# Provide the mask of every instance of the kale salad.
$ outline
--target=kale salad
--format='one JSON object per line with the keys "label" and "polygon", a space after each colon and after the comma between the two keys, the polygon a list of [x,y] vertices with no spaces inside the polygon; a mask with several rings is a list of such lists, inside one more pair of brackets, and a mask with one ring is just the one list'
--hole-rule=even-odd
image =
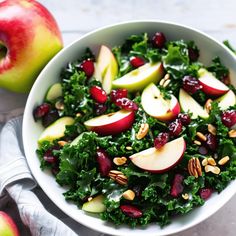
{"label": "kale salad", "polygon": [[88,47],[82,55],[78,55],[78,60],[68,63],[67,67],[63,68],[58,82],[49,88],[42,103],[35,107],[33,114],[36,121],[41,122],[45,128],[38,140],[37,154],[40,159],[42,170],[50,169],[58,184],[67,187],[64,194],[65,200],[73,202],[84,211],[99,214],[100,218],[116,225],[126,224],[132,227],[148,225],[150,223],[156,223],[162,227],[170,223],[172,216],[185,214],[202,205],[215,193],[220,193],[236,176],[236,107],[235,88],[230,83],[229,70],[221,62],[220,57],[212,58],[210,65],[203,65],[198,59],[201,54],[195,42],[181,40],[169,41],[162,32],[157,32],[152,35],[145,33],[128,37],[123,44],[110,48],[102,44],[96,57]]}

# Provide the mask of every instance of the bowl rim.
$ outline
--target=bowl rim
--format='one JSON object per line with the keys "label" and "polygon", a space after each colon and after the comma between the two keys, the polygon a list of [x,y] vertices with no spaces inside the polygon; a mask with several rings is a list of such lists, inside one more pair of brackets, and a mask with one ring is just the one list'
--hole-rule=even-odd
{"label": "bowl rim", "polygon": [[[41,82],[39,79],[44,72],[49,67],[53,64],[55,60],[63,54],[67,49],[71,47],[79,41],[96,33],[111,28],[130,24],[147,23],[151,23],[164,24],[184,28],[182,29],[193,31],[202,36],[210,40],[216,44],[221,47],[236,61],[236,55],[227,47],[222,43],[218,41],[211,36],[204,32],[193,27],[178,23],[170,21],[150,19],[143,19],[139,20],[129,20],[103,26],[89,32],[76,39],[72,42],[60,50],[47,64],[42,70],[37,77],[31,89],[26,102],[24,114],[23,113],[22,133],[23,145],[28,166],[31,172],[37,183],[44,192],[55,205],[67,215],[79,223],[93,230],[107,234],[120,235],[125,235],[123,234],[119,234],[118,231],[110,231],[112,230],[110,226],[102,229],[98,228],[94,229],[92,225],[88,222],[83,221],[83,222],[78,221],[73,215],[54,202],[53,195],[49,194],[41,181],[39,181],[35,175],[31,170],[28,160],[29,156],[26,145],[26,141],[27,137],[26,133],[28,108],[31,100],[36,89]],[[181,232],[199,224],[211,216],[215,213],[231,199],[236,193],[236,191],[227,195],[222,202],[218,202],[217,206],[209,213],[204,215],[200,218],[180,227],[175,231],[163,234],[157,234],[160,236],[170,235]],[[230,186],[228,185],[223,191],[227,189]],[[231,180],[230,184],[235,181],[235,180]]]}

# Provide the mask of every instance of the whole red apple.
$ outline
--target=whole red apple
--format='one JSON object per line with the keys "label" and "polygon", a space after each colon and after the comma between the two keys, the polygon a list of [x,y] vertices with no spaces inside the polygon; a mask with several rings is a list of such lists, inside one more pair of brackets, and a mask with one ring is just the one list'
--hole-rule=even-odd
{"label": "whole red apple", "polygon": [[0,211],[0,235],[3,236],[19,236],[19,233],[17,227],[12,219],[9,215],[2,211]]}
{"label": "whole red apple", "polygon": [[61,34],[57,24],[50,12],[43,6],[39,3],[33,0],[5,0],[0,3],[0,86],[15,92],[28,92],[37,76],[42,69],[47,63],[63,46]]}

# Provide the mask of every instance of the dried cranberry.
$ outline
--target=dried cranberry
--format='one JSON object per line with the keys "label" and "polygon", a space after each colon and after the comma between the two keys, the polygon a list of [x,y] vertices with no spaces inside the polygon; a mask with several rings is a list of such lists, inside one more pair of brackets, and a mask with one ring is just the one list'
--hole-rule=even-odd
{"label": "dried cranberry", "polygon": [[166,39],[165,35],[161,32],[156,32],[152,39],[152,43],[154,47],[159,48],[163,48],[165,44],[166,40]]}
{"label": "dried cranberry", "polygon": [[59,118],[59,114],[57,110],[53,110],[49,111],[44,117],[43,115],[42,122],[43,126],[46,127],[47,127],[54,122]]}
{"label": "dried cranberry", "polygon": [[230,80],[230,76],[228,75],[226,75],[222,77],[221,80],[225,85],[230,85],[231,84]]}
{"label": "dried cranberry", "polygon": [[200,146],[198,150],[198,152],[202,155],[206,155],[208,152],[207,148],[204,146]]}
{"label": "dried cranberry", "polygon": [[204,200],[207,200],[211,195],[213,191],[212,189],[208,188],[203,188],[199,190],[200,197]]}
{"label": "dried cranberry", "polygon": [[163,133],[159,133],[157,137],[155,138],[154,142],[154,146],[157,150],[158,149],[164,146],[169,140],[169,134],[165,132],[161,132]]}
{"label": "dried cranberry", "polygon": [[180,113],[178,114],[178,118],[181,122],[183,126],[184,124],[186,126],[190,124],[191,123],[191,119],[189,115],[188,114]]}
{"label": "dried cranberry", "polygon": [[176,174],[174,177],[172,184],[170,193],[172,197],[176,197],[175,198],[179,196],[183,191],[184,188],[182,182],[183,184],[184,177],[180,174]]}
{"label": "dried cranberry", "polygon": [[88,78],[92,76],[94,72],[94,64],[92,60],[90,59],[86,59],[88,60],[84,60],[80,65],[80,68],[83,72],[84,70],[84,72]]}
{"label": "dried cranberry", "polygon": [[54,149],[55,150],[59,150],[59,147],[55,146],[47,150],[44,154],[43,158],[46,162],[55,164],[58,160],[58,157],[53,154]]}
{"label": "dried cranberry", "polygon": [[207,139],[205,143],[206,143],[206,145],[210,150],[215,151],[216,151],[217,147],[217,140],[216,136],[210,133],[209,133],[205,135],[206,139]]}
{"label": "dried cranberry", "polygon": [[111,101],[114,102],[118,99],[122,98],[126,98],[128,95],[128,90],[126,89],[115,89],[117,90],[112,90],[110,94]]}
{"label": "dried cranberry", "polygon": [[182,131],[182,124],[180,120],[178,119],[176,119],[176,120],[170,123],[168,127],[169,131],[169,134],[172,136],[178,136]]}
{"label": "dried cranberry", "polygon": [[197,61],[197,60],[199,56],[199,50],[196,48],[188,48],[188,53],[190,61],[194,62]]}
{"label": "dried cranberry", "polygon": [[120,98],[116,100],[115,103],[118,106],[123,109],[128,110],[134,111],[138,110],[138,105],[134,102],[128,98]]}
{"label": "dried cranberry", "polygon": [[138,218],[142,217],[143,214],[141,210],[136,207],[135,207],[131,205],[121,205],[120,208],[123,213],[128,216],[132,218]]}
{"label": "dried cranberry", "polygon": [[130,59],[130,63],[133,67],[137,68],[145,64],[145,60],[144,62],[143,58],[139,57],[135,56],[137,57],[131,57]]}
{"label": "dried cranberry", "polygon": [[185,76],[183,79],[183,84],[182,86],[185,91],[192,94],[196,93],[198,90],[202,89],[202,87],[199,82],[195,77],[189,76]]}
{"label": "dried cranberry", "polygon": [[108,155],[105,151],[106,150],[100,149],[98,149],[96,153],[96,159],[98,163],[99,167],[99,171],[102,177],[103,176],[107,176],[112,167],[112,162]]}
{"label": "dried cranberry", "polygon": [[99,103],[95,103],[95,111],[96,115],[101,115],[105,113],[107,109],[107,106],[104,104]]}
{"label": "dried cranberry", "polygon": [[44,103],[40,105],[35,108],[33,112],[34,119],[37,120],[40,118],[41,118],[47,114],[50,110],[51,108],[50,104],[46,103]]}
{"label": "dried cranberry", "polygon": [[223,111],[221,117],[222,122],[225,126],[230,128],[232,126],[236,123],[236,111],[234,110],[230,110],[226,111]]}
{"label": "dried cranberry", "polygon": [[56,166],[53,166],[51,170],[52,174],[56,176],[59,172],[60,170],[58,165],[54,165]]}
{"label": "dried cranberry", "polygon": [[92,86],[90,89],[90,94],[91,96],[96,102],[101,103],[105,103],[107,100],[107,95],[106,93],[101,87],[97,86]]}

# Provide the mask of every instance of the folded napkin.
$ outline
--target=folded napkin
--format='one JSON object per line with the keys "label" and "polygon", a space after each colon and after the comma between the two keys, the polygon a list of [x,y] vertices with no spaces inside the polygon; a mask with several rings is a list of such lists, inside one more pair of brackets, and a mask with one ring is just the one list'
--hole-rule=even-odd
{"label": "folded napkin", "polygon": [[[29,227],[30,231],[33,236],[49,236],[53,235],[60,236],[74,236],[79,234],[72,231],[68,226],[48,212],[44,207],[37,197],[31,190],[36,186],[36,182],[32,176],[25,160],[22,142],[22,117],[21,117],[10,120],[3,128],[0,137],[0,196],[3,196],[7,192],[17,205],[22,222]],[[78,227],[82,228],[83,235],[102,235],[97,232],[95,233],[88,229],[87,233],[85,233],[84,227],[77,223]]]}

